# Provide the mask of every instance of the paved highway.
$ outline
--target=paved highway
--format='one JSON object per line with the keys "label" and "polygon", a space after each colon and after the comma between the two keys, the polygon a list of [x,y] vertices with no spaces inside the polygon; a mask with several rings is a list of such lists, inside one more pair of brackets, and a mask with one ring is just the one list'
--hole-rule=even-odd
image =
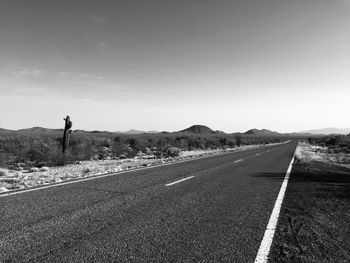
{"label": "paved highway", "polygon": [[290,143],[216,156],[100,178],[92,180],[8,196],[0,196],[0,262],[254,262],[277,196],[295,149],[296,141]]}

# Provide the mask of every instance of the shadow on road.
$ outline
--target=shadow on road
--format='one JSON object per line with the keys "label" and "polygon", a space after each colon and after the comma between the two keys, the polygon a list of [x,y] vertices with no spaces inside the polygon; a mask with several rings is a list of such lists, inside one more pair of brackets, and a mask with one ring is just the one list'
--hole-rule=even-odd
{"label": "shadow on road", "polygon": [[265,172],[267,173],[257,173],[253,175],[253,177],[266,178],[273,180],[282,181],[284,178],[286,174],[287,173],[269,173]]}

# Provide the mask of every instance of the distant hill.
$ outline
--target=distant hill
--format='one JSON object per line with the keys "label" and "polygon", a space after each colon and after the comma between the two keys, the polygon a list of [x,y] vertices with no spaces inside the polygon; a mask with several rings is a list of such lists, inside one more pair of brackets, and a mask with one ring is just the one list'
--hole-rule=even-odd
{"label": "distant hill", "polygon": [[186,132],[198,134],[213,133],[217,133],[210,128],[206,126],[202,125],[194,125],[186,129],[179,131],[182,132]]}
{"label": "distant hill", "polygon": [[35,134],[52,133],[60,133],[64,130],[62,129],[54,129],[39,127],[33,127],[31,128],[21,129],[14,131],[17,133]]}
{"label": "distant hill", "polygon": [[320,134],[328,135],[329,134],[349,134],[350,132],[350,128],[324,128],[320,129],[317,129],[302,131],[300,133]]}
{"label": "distant hill", "polygon": [[149,133],[159,133],[156,131],[144,131],[133,129],[131,129],[127,131],[121,131],[123,132],[118,131],[117,133],[127,134],[131,135],[135,135]]}
{"label": "distant hill", "polygon": [[7,129],[0,128],[0,133],[10,133],[15,131]]}
{"label": "distant hill", "polygon": [[265,129],[261,129],[261,130],[254,128],[255,129],[251,129],[245,132],[244,133],[244,134],[249,135],[280,135],[280,133],[278,133],[278,132]]}

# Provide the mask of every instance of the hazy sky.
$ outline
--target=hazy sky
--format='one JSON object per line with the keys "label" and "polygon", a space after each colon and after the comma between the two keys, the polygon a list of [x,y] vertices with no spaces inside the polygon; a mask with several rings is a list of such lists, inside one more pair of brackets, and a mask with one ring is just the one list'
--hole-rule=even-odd
{"label": "hazy sky", "polygon": [[179,130],[194,124],[201,124],[227,132],[244,131],[251,128],[264,128],[285,132],[324,127],[350,127],[350,0],[126,0],[122,1],[26,0],[0,0],[0,127],[14,129],[36,126],[59,128],[64,125],[63,118],[67,113],[71,115],[74,129],[99,130],[127,130],[131,128],[145,130]]}

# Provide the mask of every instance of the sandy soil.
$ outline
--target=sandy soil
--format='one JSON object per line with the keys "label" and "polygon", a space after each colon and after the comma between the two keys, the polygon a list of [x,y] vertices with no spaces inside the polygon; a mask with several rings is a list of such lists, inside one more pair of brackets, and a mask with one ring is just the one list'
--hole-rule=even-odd
{"label": "sandy soil", "polygon": [[296,150],[296,159],[299,161],[305,162],[316,161],[338,165],[343,166],[350,168],[350,154],[342,153],[336,153],[332,152],[327,148],[329,147],[324,147],[313,145],[310,144],[304,141],[300,142]]}

